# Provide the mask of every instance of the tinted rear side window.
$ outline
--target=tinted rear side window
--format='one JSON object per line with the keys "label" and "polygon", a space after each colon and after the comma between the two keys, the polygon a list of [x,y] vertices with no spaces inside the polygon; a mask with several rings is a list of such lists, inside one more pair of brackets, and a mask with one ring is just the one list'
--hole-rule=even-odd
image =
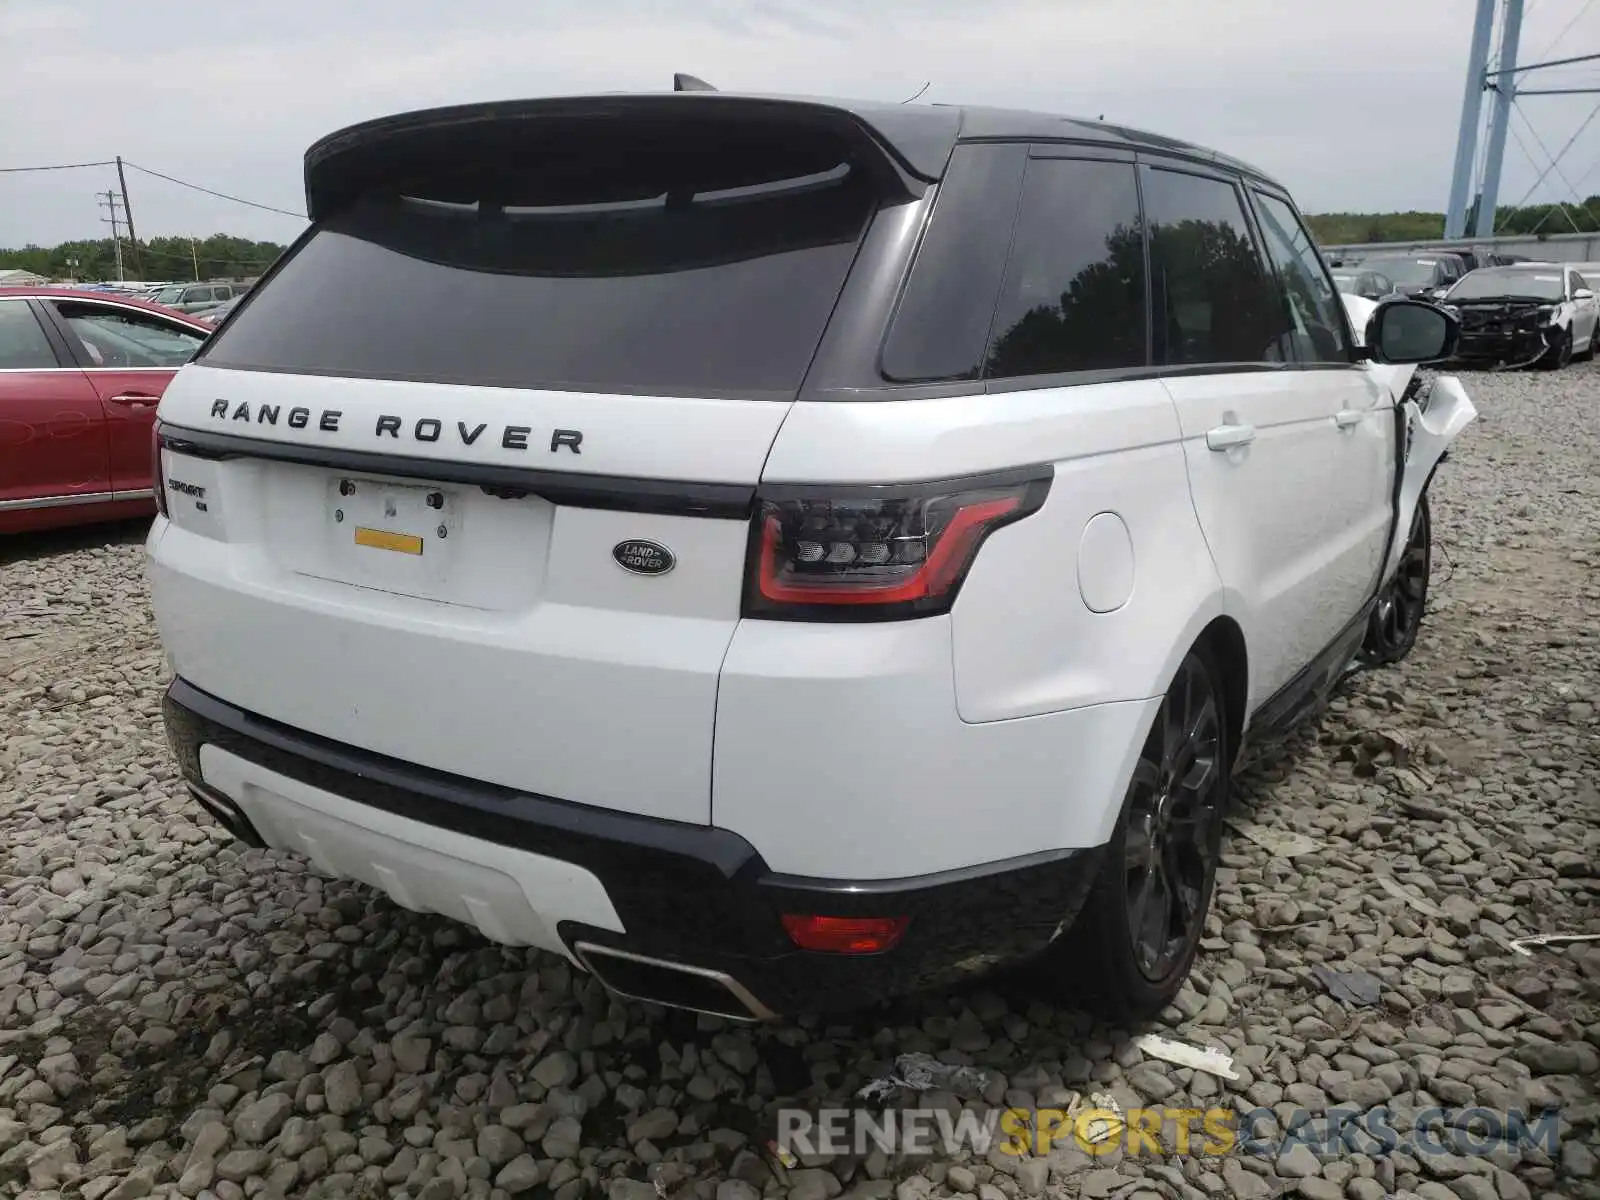
{"label": "tinted rear side window", "polygon": [[1155,360],[1165,365],[1272,362],[1287,362],[1289,327],[1285,307],[1250,232],[1241,195],[1233,183],[1211,177],[1161,169],[1146,169],[1144,176],[1145,217],[1149,224]]}
{"label": "tinted rear side window", "polygon": [[884,345],[881,365],[885,377],[899,382],[976,379],[981,376],[996,300],[1006,266],[1027,150],[1023,144],[978,144],[957,147],[939,192],[934,211]]}
{"label": "tinted rear side window", "polygon": [[995,318],[985,377],[1023,376],[1140,366],[1146,364],[1145,265],[1135,167],[1130,163],[1035,158],[1028,165],[1005,282]]}
{"label": "tinted rear side window", "polygon": [[321,224],[210,343],[203,360],[219,367],[559,390],[764,399],[791,399],[802,382],[877,201],[872,187],[843,151],[831,161],[809,145],[805,159],[787,162],[769,148],[761,158],[700,144],[694,156],[663,154],[659,185],[648,154],[619,169],[591,162],[553,164],[554,184],[530,186],[525,202],[441,200],[415,195],[371,195]]}

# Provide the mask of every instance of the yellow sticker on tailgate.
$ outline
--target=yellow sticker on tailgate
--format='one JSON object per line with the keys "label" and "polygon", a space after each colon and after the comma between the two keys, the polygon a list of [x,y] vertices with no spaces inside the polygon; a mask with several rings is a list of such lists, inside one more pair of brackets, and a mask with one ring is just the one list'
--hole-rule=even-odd
{"label": "yellow sticker on tailgate", "polygon": [[355,541],[357,545],[420,556],[423,552],[423,539],[419,536],[397,533],[359,526],[355,528]]}

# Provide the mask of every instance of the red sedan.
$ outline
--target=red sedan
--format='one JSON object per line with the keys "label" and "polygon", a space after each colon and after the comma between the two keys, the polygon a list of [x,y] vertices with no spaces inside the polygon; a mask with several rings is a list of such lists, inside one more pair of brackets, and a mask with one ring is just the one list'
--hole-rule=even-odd
{"label": "red sedan", "polygon": [[177,370],[195,354],[211,331],[207,325],[180,313],[128,297],[59,288],[0,288],[0,534],[135,517],[154,512],[151,442],[153,420],[161,394]]}

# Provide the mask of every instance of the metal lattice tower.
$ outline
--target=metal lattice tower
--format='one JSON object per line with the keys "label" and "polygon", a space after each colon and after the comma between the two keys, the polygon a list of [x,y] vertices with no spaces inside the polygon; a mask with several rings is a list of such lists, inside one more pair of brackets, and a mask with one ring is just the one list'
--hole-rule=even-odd
{"label": "metal lattice tower", "polygon": [[[1445,238],[1459,238],[1466,235],[1466,219],[1472,199],[1473,179],[1484,92],[1494,93],[1473,235],[1482,238],[1493,234],[1506,142],[1514,102],[1520,96],[1563,94],[1600,94],[1600,88],[1518,89],[1517,76],[1533,70],[1599,60],[1600,54],[1579,55],[1524,65],[1517,64],[1525,0],[1477,0],[1453,173],[1446,216]],[[1490,40],[1498,7],[1500,11],[1500,48],[1494,68],[1490,68]],[[1557,169],[1561,153],[1557,153],[1546,172]]]}

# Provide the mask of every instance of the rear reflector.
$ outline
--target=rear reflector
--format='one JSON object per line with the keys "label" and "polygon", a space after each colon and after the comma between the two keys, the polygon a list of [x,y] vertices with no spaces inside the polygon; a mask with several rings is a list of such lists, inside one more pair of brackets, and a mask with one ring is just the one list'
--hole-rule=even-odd
{"label": "rear reflector", "polygon": [[782,919],[785,929],[796,945],[806,950],[851,954],[870,954],[889,950],[899,941],[909,923],[909,917],[844,917],[785,914]]}

